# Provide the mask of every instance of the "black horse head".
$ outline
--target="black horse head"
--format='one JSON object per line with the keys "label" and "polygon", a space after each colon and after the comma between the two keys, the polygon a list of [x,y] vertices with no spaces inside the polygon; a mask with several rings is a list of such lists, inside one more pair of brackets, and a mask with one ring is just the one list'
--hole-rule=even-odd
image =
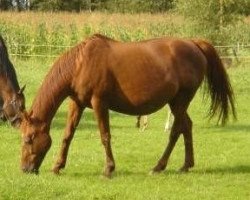
{"label": "black horse head", "polygon": [[16,72],[12,63],[9,58],[8,52],[4,40],[0,34],[0,117],[4,122],[7,118],[11,123],[11,124],[16,126],[20,123],[21,119],[20,113],[25,109],[25,98],[23,93],[24,87],[20,89],[16,74]]}

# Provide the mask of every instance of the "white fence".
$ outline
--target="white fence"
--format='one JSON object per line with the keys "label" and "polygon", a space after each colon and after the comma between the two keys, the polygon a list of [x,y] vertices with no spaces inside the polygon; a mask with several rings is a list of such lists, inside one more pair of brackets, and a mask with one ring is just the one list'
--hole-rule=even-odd
{"label": "white fence", "polygon": [[[73,46],[55,45],[50,45],[28,44],[10,44],[9,46],[10,52],[9,52],[11,56],[16,57],[37,57],[44,58],[42,57],[49,58],[54,58],[58,57],[61,53],[72,47]],[[234,45],[216,46],[215,46],[219,53],[222,59],[227,62],[250,62],[250,45],[245,45],[238,44]]]}

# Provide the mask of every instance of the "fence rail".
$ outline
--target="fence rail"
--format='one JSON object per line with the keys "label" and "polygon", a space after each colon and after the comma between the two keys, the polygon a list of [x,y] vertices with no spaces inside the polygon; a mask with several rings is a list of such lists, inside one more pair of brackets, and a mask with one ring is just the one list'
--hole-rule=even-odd
{"label": "fence rail", "polygon": [[[74,46],[68,45],[55,45],[33,44],[9,44],[10,54],[11,56],[16,57],[24,57],[29,58],[33,57],[44,58],[54,58],[58,57],[61,53],[70,48]],[[215,47],[219,53],[222,59],[228,59],[235,60],[238,62],[242,61],[246,62],[250,62],[250,44],[236,44],[234,45],[227,45],[215,46]]]}

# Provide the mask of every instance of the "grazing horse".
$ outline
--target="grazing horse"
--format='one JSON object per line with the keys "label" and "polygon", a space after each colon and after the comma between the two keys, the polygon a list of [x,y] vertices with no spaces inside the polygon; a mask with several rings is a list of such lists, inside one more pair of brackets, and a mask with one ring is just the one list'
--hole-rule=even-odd
{"label": "grazing horse", "polygon": [[105,176],[110,177],[115,168],[115,163],[112,152],[109,119],[109,110],[131,115],[145,115],[155,112],[168,103],[174,116],[174,121],[170,135],[169,142],[162,156],[154,168],[152,172],[160,172],[165,169],[170,155],[180,134],[184,135],[185,153],[185,159],[181,171],[188,171],[194,164],[192,132],[192,122],[186,110],[205,77],[208,83],[208,92],[211,97],[211,104],[210,111],[211,117],[218,113],[218,119],[223,125],[228,121],[230,110],[236,119],[233,92],[226,72],[216,51],[212,45],[202,40],[193,40],[169,38],[152,39],[145,41],[124,43],[96,34],[71,49],[60,57],[54,64],[44,80],[34,100],[30,111],[24,114],[20,127],[22,134],[21,167],[24,172],[38,173],[39,168],[45,156],[51,145],[51,138],[49,134],[51,122],[59,106],[66,97],[71,97],[67,123],[59,156],[53,168],[53,173],[59,173],[60,169],[65,167],[69,146],[84,109],[88,107],[93,109],[98,123],[102,142],[106,155]]}
{"label": "grazing horse", "polygon": [[1,35],[0,36],[0,118],[4,121],[9,120],[13,126],[17,126],[20,122],[21,121],[21,117],[20,113],[24,111],[25,107],[25,99],[23,93],[25,86],[24,87],[20,89],[17,78],[15,70],[9,58],[8,52],[4,41]]}

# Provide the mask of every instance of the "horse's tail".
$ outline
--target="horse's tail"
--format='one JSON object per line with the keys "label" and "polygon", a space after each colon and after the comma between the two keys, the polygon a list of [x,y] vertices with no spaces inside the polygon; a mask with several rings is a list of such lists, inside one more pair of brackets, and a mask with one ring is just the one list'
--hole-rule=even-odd
{"label": "horse's tail", "polygon": [[234,104],[234,95],[232,87],[228,76],[221,60],[218,54],[213,46],[209,43],[203,40],[193,40],[194,44],[195,43],[205,56],[207,60],[206,78],[208,85],[208,92],[211,97],[211,105],[209,110],[209,114],[211,118],[218,112],[218,122],[222,121],[221,122],[223,126],[227,122],[229,114],[229,109],[231,109],[234,119],[236,119],[236,112]]}

